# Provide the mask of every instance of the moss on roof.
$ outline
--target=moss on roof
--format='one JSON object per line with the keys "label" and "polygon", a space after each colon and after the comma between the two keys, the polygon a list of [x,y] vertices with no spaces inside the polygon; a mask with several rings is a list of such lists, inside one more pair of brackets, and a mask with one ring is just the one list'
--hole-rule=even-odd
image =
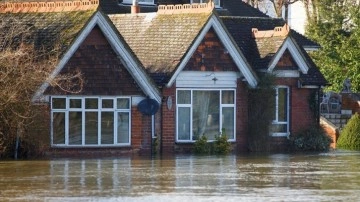
{"label": "moss on roof", "polygon": [[134,52],[140,60],[149,73],[171,73],[174,71],[185,54],[191,46],[201,30],[209,19],[212,13],[208,13],[197,13],[175,14],[171,15],[151,13],[132,15],[109,15],[109,17]]}
{"label": "moss on roof", "polygon": [[95,12],[94,10],[90,11],[63,12],[33,13],[8,13],[0,14],[0,24],[6,25],[0,27],[0,43],[6,43],[5,40],[9,40],[8,36],[11,35],[10,31],[15,31],[22,32],[20,30],[25,28],[27,31],[26,35],[28,36],[26,43],[34,45],[37,50],[45,50],[49,51],[54,49],[56,47],[60,47],[60,55],[66,50],[87,22]]}

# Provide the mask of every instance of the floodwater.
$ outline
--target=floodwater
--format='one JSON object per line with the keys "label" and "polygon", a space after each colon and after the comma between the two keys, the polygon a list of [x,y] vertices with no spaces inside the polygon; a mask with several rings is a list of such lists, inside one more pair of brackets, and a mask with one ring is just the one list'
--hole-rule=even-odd
{"label": "floodwater", "polygon": [[317,154],[295,155],[286,154],[230,156],[176,156],[169,158],[117,158],[95,159],[64,159],[33,161],[0,161],[0,201],[152,201],[157,202],[178,201],[182,202],[207,201],[360,201],[360,152],[335,151],[327,153]]}

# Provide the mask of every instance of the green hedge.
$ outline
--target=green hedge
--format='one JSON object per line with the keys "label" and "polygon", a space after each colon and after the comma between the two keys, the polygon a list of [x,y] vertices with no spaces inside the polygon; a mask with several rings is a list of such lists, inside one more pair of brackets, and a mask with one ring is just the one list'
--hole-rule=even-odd
{"label": "green hedge", "polygon": [[337,142],[337,148],[347,149],[352,150],[360,150],[360,117],[358,113],[355,113],[348,122],[344,128],[341,132],[339,138]]}
{"label": "green hedge", "polygon": [[290,135],[290,142],[292,146],[292,150],[306,152],[328,151],[330,147],[331,139],[320,126],[312,126],[308,128],[293,135]]}

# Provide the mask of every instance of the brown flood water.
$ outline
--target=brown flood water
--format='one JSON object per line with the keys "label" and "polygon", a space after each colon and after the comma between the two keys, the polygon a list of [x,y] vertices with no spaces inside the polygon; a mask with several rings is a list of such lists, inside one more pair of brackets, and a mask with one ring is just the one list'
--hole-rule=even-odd
{"label": "brown flood water", "polygon": [[182,202],[195,201],[316,201],[360,201],[360,152],[337,151],[320,154],[294,155],[287,154],[230,156],[176,156],[169,158],[144,159],[124,158],[89,159],[64,159],[33,161],[0,161],[0,201],[152,201],[157,202],[178,201]]}

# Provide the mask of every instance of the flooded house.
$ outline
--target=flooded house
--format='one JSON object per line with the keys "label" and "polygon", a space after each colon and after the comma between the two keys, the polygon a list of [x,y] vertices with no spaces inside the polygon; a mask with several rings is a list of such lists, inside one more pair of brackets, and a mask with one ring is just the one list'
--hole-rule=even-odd
{"label": "flooded house", "polygon": [[[191,152],[195,141],[204,134],[208,141],[214,141],[224,128],[234,152],[248,151],[250,103],[258,100],[249,100],[249,90],[258,88],[261,78],[268,74],[274,76],[274,93],[272,98],[275,104],[268,133],[271,143],[278,149],[284,148],[290,135],[319,122],[318,108],[313,108],[309,98],[313,95],[318,106],[319,91],[327,82],[306,52],[318,49],[318,45],[290,28],[283,19],[269,17],[239,0],[191,1],[162,1],[146,0],[132,1],[92,0],[70,1],[22,2],[9,2],[1,3],[0,14],[2,18],[15,18],[32,27],[32,42],[37,46],[46,46],[60,40],[62,47],[58,63],[47,80],[42,83],[33,98],[34,104],[45,107],[43,126],[50,139],[48,145],[49,154],[94,155],[98,153],[116,154],[149,154],[155,151],[163,153]],[[52,80],[63,74],[72,74],[75,70],[80,72],[84,81],[82,88],[76,92],[65,91],[57,86],[50,85]]]}

